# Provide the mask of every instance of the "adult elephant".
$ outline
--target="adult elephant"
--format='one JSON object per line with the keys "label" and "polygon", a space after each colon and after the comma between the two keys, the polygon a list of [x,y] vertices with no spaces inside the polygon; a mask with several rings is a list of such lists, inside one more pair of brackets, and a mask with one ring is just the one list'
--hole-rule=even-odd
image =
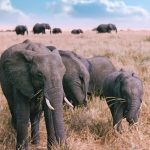
{"label": "adult elephant", "polygon": [[103,86],[104,95],[106,98],[107,103],[110,109],[113,119],[113,126],[116,126],[116,128],[120,133],[122,129],[121,123],[123,118],[126,118],[130,125],[136,123],[138,120],[139,115],[140,111],[140,107],[142,102],[143,91],[143,87],[142,82],[138,76],[134,73],[132,72],[121,70],[120,71],[116,71],[108,75],[105,79]]}
{"label": "adult elephant", "polygon": [[85,66],[84,66],[80,60],[75,57],[74,56],[71,51],[65,51],[59,50],[60,55],[64,64],[66,68],[66,71],[63,80],[63,85],[66,96],[68,99],[69,100],[72,102],[73,106],[78,106],[83,104],[86,105],[87,103],[87,95],[89,83],[90,78],[89,73]]}
{"label": "adult elephant", "polygon": [[74,29],[70,32],[73,34],[78,34],[83,33],[83,30],[79,29]]}
{"label": "adult elephant", "polygon": [[36,23],[33,28],[33,33],[36,34],[41,34],[39,33],[45,34],[45,30],[47,29],[50,30],[50,34],[51,32],[51,28],[49,24],[45,23]]}
{"label": "adult elephant", "polygon": [[115,25],[113,24],[102,24],[98,26],[95,30],[99,33],[107,33],[105,32],[110,33],[111,33],[112,30],[116,31],[117,34],[117,29]]}
{"label": "adult elephant", "polygon": [[18,25],[17,27],[16,25],[15,31],[17,35],[21,34],[19,35],[24,35],[26,31],[27,35],[28,34],[28,30],[26,26],[24,25]]}
{"label": "adult elephant", "polygon": [[[66,70],[63,80],[63,85],[65,94],[68,100],[71,101],[74,107],[77,106],[82,105],[82,104],[86,105],[87,101],[87,95],[89,82],[90,78],[89,73],[85,66],[83,64],[78,58],[74,56],[74,54],[70,51],[59,50],[59,53],[65,66]],[[55,50],[54,49],[54,46],[47,46],[47,48],[51,51]]]}
{"label": "adult elephant", "polygon": [[44,112],[45,120],[47,132],[48,150],[54,144],[63,142],[65,138],[62,103],[64,95],[63,87],[62,82],[65,71],[65,67],[62,62],[61,58],[57,50],[50,52],[46,47],[41,44],[37,43],[33,43],[27,40],[22,43],[17,44],[5,50],[1,56],[0,67],[0,79],[2,90],[7,100],[10,110],[12,117],[12,122],[17,133],[17,142],[16,149],[23,150],[28,150],[28,144],[27,140],[28,130],[27,130],[29,118],[30,118],[32,131],[31,136],[33,145],[39,143],[39,133],[37,132],[39,127],[39,119],[42,109]]}
{"label": "adult elephant", "polygon": [[52,33],[55,34],[62,33],[62,30],[59,28],[53,28]]}
{"label": "adult elephant", "polygon": [[90,95],[94,94],[96,96],[102,96],[103,94],[103,84],[104,80],[106,77],[106,76],[115,71],[116,71],[116,69],[114,65],[112,63],[108,58],[103,56],[99,56],[88,58],[87,59],[82,57],[78,55],[74,52],[72,52],[74,55],[76,57],[84,64],[88,71],[90,75],[90,79],[89,83],[88,94]]}

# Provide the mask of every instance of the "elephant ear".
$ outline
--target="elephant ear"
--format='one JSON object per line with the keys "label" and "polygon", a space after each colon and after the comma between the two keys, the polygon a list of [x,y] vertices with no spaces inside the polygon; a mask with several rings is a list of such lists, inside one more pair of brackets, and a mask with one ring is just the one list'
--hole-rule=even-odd
{"label": "elephant ear", "polygon": [[32,60],[33,56],[34,56],[32,51],[19,51],[14,53],[13,53],[11,57],[7,58],[4,62],[3,66],[6,76],[9,81],[13,86],[15,88],[22,94],[27,97],[30,98],[34,95],[34,90],[31,81],[30,69],[30,65],[32,62]]}

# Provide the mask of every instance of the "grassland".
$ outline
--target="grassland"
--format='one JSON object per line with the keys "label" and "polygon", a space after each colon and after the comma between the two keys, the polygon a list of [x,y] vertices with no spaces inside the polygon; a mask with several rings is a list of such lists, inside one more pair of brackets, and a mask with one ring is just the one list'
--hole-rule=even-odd
{"label": "grassland", "polygon": [[[98,55],[103,55],[109,57],[113,63],[118,69],[123,68],[136,72],[141,78],[143,82],[144,86],[144,94],[140,117],[138,125],[130,129],[125,119],[123,122],[124,130],[123,134],[119,134],[114,131],[112,127],[112,121],[110,113],[105,101],[101,100],[97,97],[93,97],[92,101],[88,101],[88,106],[85,108],[77,108],[74,110],[64,107],[64,114],[65,124],[67,136],[67,142],[70,150],[146,150],[150,149],[150,91],[149,93],[150,85],[150,31],[134,31],[131,30],[127,31],[121,31],[117,33],[119,34],[114,33],[110,34],[97,34],[91,31],[87,31],[81,35],[71,35],[68,31],[58,35],[51,35],[48,33],[45,35],[34,35],[31,33],[27,36],[17,36],[12,32],[0,32],[0,54],[7,48],[15,44],[23,41],[28,38],[36,42],[41,42],[47,45],[54,45],[59,49],[70,50],[74,51],[82,56],[86,57],[90,57]],[[15,133],[10,124],[10,113],[4,96],[0,89],[0,150],[11,150],[15,149]],[[41,142],[38,147],[31,146],[30,144],[31,150],[46,150],[46,134],[44,122],[44,118],[42,117],[40,125],[40,132]],[[62,149],[60,148],[53,148],[56,149]],[[29,141],[30,139],[30,133],[29,135]]]}

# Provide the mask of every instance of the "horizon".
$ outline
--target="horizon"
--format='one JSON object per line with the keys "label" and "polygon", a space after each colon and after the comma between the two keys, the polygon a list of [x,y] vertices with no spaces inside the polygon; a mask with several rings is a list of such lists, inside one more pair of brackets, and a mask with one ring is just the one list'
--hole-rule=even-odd
{"label": "horizon", "polygon": [[[33,25],[38,22],[44,22],[49,23],[51,27],[59,27],[65,30],[68,29],[78,28],[89,29],[96,27],[100,24],[104,24],[111,23],[115,24],[119,29],[132,29],[141,30],[150,28],[150,1],[148,0],[139,1],[133,0],[132,1],[128,0],[112,0],[114,1],[108,0],[46,0],[39,2],[34,1],[36,0],[31,0],[29,5],[25,0],[0,0],[0,14],[1,18],[0,21],[0,28],[15,28],[18,24],[26,25],[30,29],[32,29]],[[36,7],[35,5],[36,2]]]}

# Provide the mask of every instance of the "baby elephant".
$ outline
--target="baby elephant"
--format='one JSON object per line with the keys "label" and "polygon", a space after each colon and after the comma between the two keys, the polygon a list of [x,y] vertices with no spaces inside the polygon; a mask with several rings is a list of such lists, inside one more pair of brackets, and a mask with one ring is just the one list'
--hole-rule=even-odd
{"label": "baby elephant", "polygon": [[113,119],[113,126],[115,126],[117,130],[117,131],[121,132],[122,127],[121,124],[122,119],[125,118],[129,123],[131,125],[137,122],[138,120],[139,115],[140,111],[140,107],[142,102],[143,91],[143,87],[142,82],[137,75],[136,76],[133,72],[125,71],[121,69],[120,71],[116,71],[110,74],[106,77],[103,85],[103,89],[104,95],[106,98],[107,103],[110,109]]}

